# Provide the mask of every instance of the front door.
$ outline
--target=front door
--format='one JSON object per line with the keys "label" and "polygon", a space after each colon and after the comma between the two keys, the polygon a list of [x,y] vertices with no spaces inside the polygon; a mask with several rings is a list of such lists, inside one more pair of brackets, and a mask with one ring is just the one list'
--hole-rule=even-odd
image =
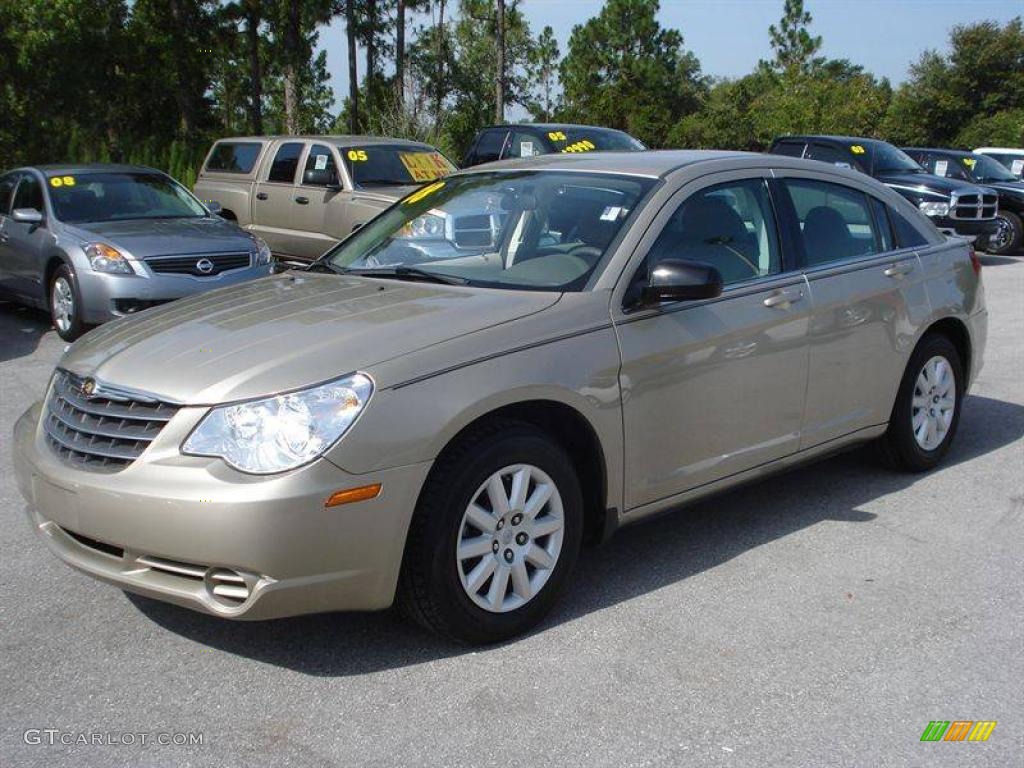
{"label": "front door", "polygon": [[750,171],[716,175],[685,185],[659,215],[639,246],[638,266],[626,300],[660,260],[668,258],[710,263],[720,270],[726,287],[718,299],[674,303],[633,311],[626,307],[616,323],[622,359],[621,380],[626,457],[625,465],[626,509],[635,509],[771,461],[798,450],[807,378],[809,305],[803,276],[783,256],[767,174]]}
{"label": "front door", "polygon": [[3,243],[5,267],[8,276],[5,282],[11,292],[34,301],[40,300],[46,296],[46,288],[43,284],[44,266],[44,251],[52,239],[46,227],[46,210],[42,183],[33,173],[23,173],[14,193],[11,210],[22,209],[38,210],[45,217],[41,223],[27,223],[15,221],[12,217],[7,217],[3,230]]}
{"label": "front door", "polygon": [[[325,144],[311,144],[295,192],[295,202],[292,227],[300,231],[294,255],[304,259],[314,260],[349,233],[344,228],[345,210],[351,199],[351,192],[342,189],[342,177],[334,148]],[[331,172],[332,181],[325,184],[315,184],[306,180],[307,171]]]}

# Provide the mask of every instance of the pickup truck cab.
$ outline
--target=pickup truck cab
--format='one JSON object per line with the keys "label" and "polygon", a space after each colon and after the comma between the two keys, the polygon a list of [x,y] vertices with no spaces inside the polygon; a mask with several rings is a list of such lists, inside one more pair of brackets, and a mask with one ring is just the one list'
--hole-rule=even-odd
{"label": "pickup truck cab", "polygon": [[998,195],[997,232],[987,238],[987,242],[982,244],[986,251],[1000,255],[1014,253],[1019,249],[1024,238],[1024,183],[1007,168],[991,157],[961,150],[911,147],[902,149],[926,170],[935,175],[987,186],[995,190]]}
{"label": "pickup truck cab", "polygon": [[422,183],[445,176],[456,168],[438,149],[422,143],[386,137],[344,136],[274,136],[228,138],[216,142],[207,156],[193,191],[200,199],[221,205],[221,215],[263,238],[276,256],[285,260],[311,261]]}
{"label": "pickup truck cab", "polygon": [[609,128],[583,125],[546,123],[527,123],[523,124],[506,124],[487,127],[478,132],[463,160],[462,167],[466,168],[488,162],[555,153],[575,153],[593,151],[641,151],[647,148],[641,141],[622,131]]}
{"label": "pickup truck cab", "polygon": [[998,196],[995,190],[958,180],[929,174],[907,154],[891,144],[880,140],[856,137],[817,136],[787,136],[775,138],[768,153],[818,160],[842,167],[852,168],[875,178],[907,199],[926,215],[943,233],[964,236],[970,241],[996,234],[999,225],[997,220]]}

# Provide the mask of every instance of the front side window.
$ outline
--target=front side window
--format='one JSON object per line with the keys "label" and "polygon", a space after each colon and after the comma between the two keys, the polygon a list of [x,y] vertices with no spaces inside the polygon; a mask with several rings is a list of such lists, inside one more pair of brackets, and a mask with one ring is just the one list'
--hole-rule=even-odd
{"label": "front side window", "polygon": [[930,174],[961,180],[969,181],[968,168],[960,162],[960,158],[953,156],[941,155],[930,153],[910,155]]}
{"label": "front side window", "polygon": [[[330,148],[320,144],[314,144],[311,148],[306,161],[303,174],[303,184],[315,186],[331,186],[339,184],[338,169]],[[315,173],[310,175],[310,170]]]}
{"label": "front side window", "polygon": [[853,168],[859,170],[863,170],[859,163],[854,158],[854,154],[847,150],[842,150],[833,146],[818,143],[810,144],[806,157],[812,159],[842,167]]}
{"label": "front side window", "polygon": [[57,219],[70,223],[98,222],[135,219],[155,219],[198,218],[206,215],[206,209],[183,187],[165,175],[152,173],[89,172],[85,174],[56,176],[50,179],[50,197]]}
{"label": "front side window", "polygon": [[674,213],[649,252],[646,269],[653,269],[661,260],[670,259],[702,262],[716,267],[722,276],[723,283],[728,284],[779,273],[782,267],[773,212],[764,179],[757,178],[717,185],[700,191],[685,200]]}
{"label": "front side window", "polygon": [[15,193],[12,209],[34,209],[41,212],[45,211],[42,187],[40,183],[34,175],[23,175]]}
{"label": "front side window", "polygon": [[513,158],[528,157],[545,153],[549,150],[538,137],[530,133],[516,131],[512,133],[511,139],[506,146],[506,150],[502,156],[503,159],[508,158]]}
{"label": "front side window", "polygon": [[655,181],[647,178],[547,171],[466,174],[439,181],[414,192],[356,232],[327,255],[324,262],[336,271],[387,277],[407,277],[414,271],[422,278],[496,288],[581,291],[602,263],[609,248]]}
{"label": "front side window", "polygon": [[455,168],[440,151],[426,146],[392,145],[375,144],[371,145],[344,147],[340,151],[353,182],[357,188],[384,186],[400,186],[421,184],[435,180],[451,173]]}
{"label": "front side window", "polygon": [[273,160],[268,177],[269,182],[285,183],[290,184],[294,183],[299,161],[304,144],[295,142],[289,142],[280,146]]}
{"label": "front side window", "polygon": [[501,155],[508,133],[506,129],[483,130],[468,162],[472,164],[480,164],[498,160]]}
{"label": "front side window", "polygon": [[14,188],[17,178],[14,174],[10,174],[0,178],[0,215],[5,215],[10,213],[10,205]]}
{"label": "front side window", "polygon": [[872,145],[874,173],[885,173],[889,172],[906,173],[925,173],[924,169],[912,158],[904,152],[896,147],[883,142],[877,142]]}
{"label": "front side window", "polygon": [[801,179],[786,179],[783,183],[789,194],[798,220],[805,267],[812,267],[880,252],[882,248],[869,206],[868,197],[862,192],[839,184]]}

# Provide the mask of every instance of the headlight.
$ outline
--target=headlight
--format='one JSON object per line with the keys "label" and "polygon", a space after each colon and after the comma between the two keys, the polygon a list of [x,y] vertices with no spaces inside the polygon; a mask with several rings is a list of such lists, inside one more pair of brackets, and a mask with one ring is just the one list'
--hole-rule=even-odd
{"label": "headlight", "polygon": [[282,472],[305,464],[319,457],[341,438],[363,410],[373,391],[372,379],[363,374],[356,374],[311,388],[274,397],[212,408],[181,446],[182,454],[220,457],[230,465],[244,472],[263,474]]}
{"label": "headlight", "polygon": [[921,202],[918,207],[926,216],[937,216],[941,217],[947,215],[949,211],[949,204],[945,202]]}
{"label": "headlight", "polygon": [[119,250],[105,243],[91,243],[83,245],[83,249],[93,270],[98,272],[120,274],[131,274],[135,273],[126,257]]}
{"label": "headlight", "polygon": [[253,256],[253,262],[255,266],[261,266],[271,263],[272,257],[271,250],[264,240],[254,235],[250,235],[255,247],[252,252]]}
{"label": "headlight", "polygon": [[445,228],[445,220],[443,216],[428,213],[420,216],[405,224],[395,237],[410,239],[439,239],[444,236]]}

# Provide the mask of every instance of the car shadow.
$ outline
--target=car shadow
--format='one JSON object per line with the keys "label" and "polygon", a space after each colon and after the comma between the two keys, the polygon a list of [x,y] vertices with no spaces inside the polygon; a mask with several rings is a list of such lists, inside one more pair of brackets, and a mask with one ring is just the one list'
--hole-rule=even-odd
{"label": "car shadow", "polygon": [[1024,258],[984,253],[979,253],[978,258],[982,265],[986,267],[999,266],[1024,262]]}
{"label": "car shadow", "polygon": [[37,348],[43,336],[52,329],[52,324],[48,315],[42,311],[6,301],[0,300],[0,362],[17,359],[32,354]]}
{"label": "car shadow", "polygon": [[[606,545],[584,550],[565,594],[538,632],[692,577],[758,547],[828,520],[852,524],[874,521],[878,515],[861,509],[866,504],[923,480],[927,476],[899,473],[880,468],[869,446],[752,484],[618,532]],[[138,596],[125,595],[144,615],[164,628],[209,647],[314,676],[347,676],[413,665],[474,651],[438,638],[391,611],[379,613],[340,613],[258,622],[231,622]],[[958,437],[944,464],[947,468],[979,457],[1024,437],[1024,406],[990,398],[972,396],[966,401]]]}

